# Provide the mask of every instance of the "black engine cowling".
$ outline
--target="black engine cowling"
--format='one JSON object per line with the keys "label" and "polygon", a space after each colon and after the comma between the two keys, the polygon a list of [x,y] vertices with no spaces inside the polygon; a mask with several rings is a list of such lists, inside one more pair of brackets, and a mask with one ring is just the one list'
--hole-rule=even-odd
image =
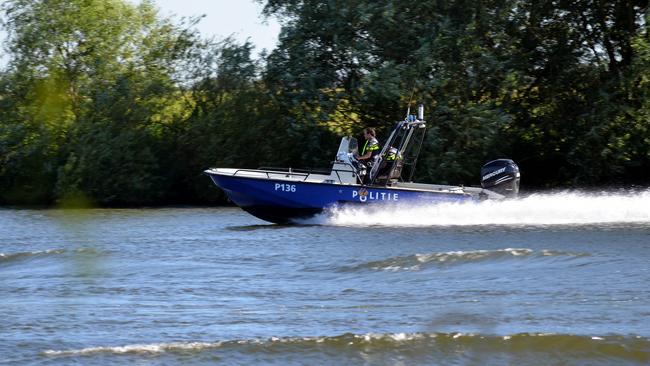
{"label": "black engine cowling", "polygon": [[498,159],[486,163],[481,169],[481,186],[486,189],[508,197],[514,197],[518,195],[520,180],[520,174],[519,169],[515,162],[509,159]]}

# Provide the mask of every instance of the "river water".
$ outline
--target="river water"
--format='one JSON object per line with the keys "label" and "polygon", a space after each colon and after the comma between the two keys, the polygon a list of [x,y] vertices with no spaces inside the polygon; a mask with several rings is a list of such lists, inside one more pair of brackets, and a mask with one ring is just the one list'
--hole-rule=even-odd
{"label": "river water", "polygon": [[650,361],[650,192],[584,195],[568,193],[535,195],[512,202],[337,210],[295,226],[270,225],[236,208],[197,208],[48,210],[0,209],[0,363],[21,365],[204,364],[367,364],[502,365],[506,364],[647,365]]}

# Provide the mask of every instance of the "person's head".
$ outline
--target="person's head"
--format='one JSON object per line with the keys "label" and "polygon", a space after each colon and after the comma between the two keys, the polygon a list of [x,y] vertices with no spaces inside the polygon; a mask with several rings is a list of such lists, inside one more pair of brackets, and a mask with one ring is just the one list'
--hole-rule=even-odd
{"label": "person's head", "polygon": [[376,137],[375,131],[374,128],[368,127],[367,126],[364,130],[364,137],[367,139]]}

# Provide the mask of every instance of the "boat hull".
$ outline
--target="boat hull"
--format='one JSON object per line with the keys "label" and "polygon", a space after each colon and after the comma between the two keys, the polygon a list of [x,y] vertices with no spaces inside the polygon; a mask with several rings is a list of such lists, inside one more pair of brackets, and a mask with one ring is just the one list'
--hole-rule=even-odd
{"label": "boat hull", "polygon": [[311,217],[334,205],[355,204],[366,204],[412,202],[421,203],[458,202],[476,199],[471,194],[451,192],[438,192],[422,191],[389,187],[368,187],[355,184],[344,184],[239,176],[232,174],[220,174],[210,171],[206,171],[214,183],[225,192],[231,201],[249,213],[263,220],[275,223],[284,224]]}

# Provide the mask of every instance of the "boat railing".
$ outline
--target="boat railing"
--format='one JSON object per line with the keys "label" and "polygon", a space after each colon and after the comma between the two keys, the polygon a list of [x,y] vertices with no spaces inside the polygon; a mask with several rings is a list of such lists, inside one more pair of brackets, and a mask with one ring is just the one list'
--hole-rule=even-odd
{"label": "boat railing", "polygon": [[302,181],[306,181],[310,174],[311,173],[301,172],[297,172],[292,169],[282,169],[284,170],[276,169],[270,169],[263,167],[256,169],[238,169],[233,172],[231,176],[243,175],[246,173],[252,173],[259,174],[261,173],[265,175],[267,179],[271,179],[272,176],[283,175],[286,177],[293,177],[295,176],[302,177]]}
{"label": "boat railing", "polygon": [[303,174],[320,174],[327,175],[331,174],[329,170],[320,169],[300,168],[295,168],[273,167],[259,167],[258,170],[264,170],[282,173]]}
{"label": "boat railing", "polygon": [[[286,178],[293,177],[298,177],[302,178],[301,181],[306,181],[311,174],[327,175],[331,176],[332,173],[335,173],[339,183],[343,184],[344,182],[339,173],[350,173],[350,170],[337,169],[325,170],[284,168],[276,167],[260,167],[256,169],[237,169],[231,174],[234,176],[241,175],[245,173],[254,173],[259,174],[261,173],[265,175],[267,179],[271,179],[275,176],[282,175]],[[351,164],[345,164],[351,166]]]}

